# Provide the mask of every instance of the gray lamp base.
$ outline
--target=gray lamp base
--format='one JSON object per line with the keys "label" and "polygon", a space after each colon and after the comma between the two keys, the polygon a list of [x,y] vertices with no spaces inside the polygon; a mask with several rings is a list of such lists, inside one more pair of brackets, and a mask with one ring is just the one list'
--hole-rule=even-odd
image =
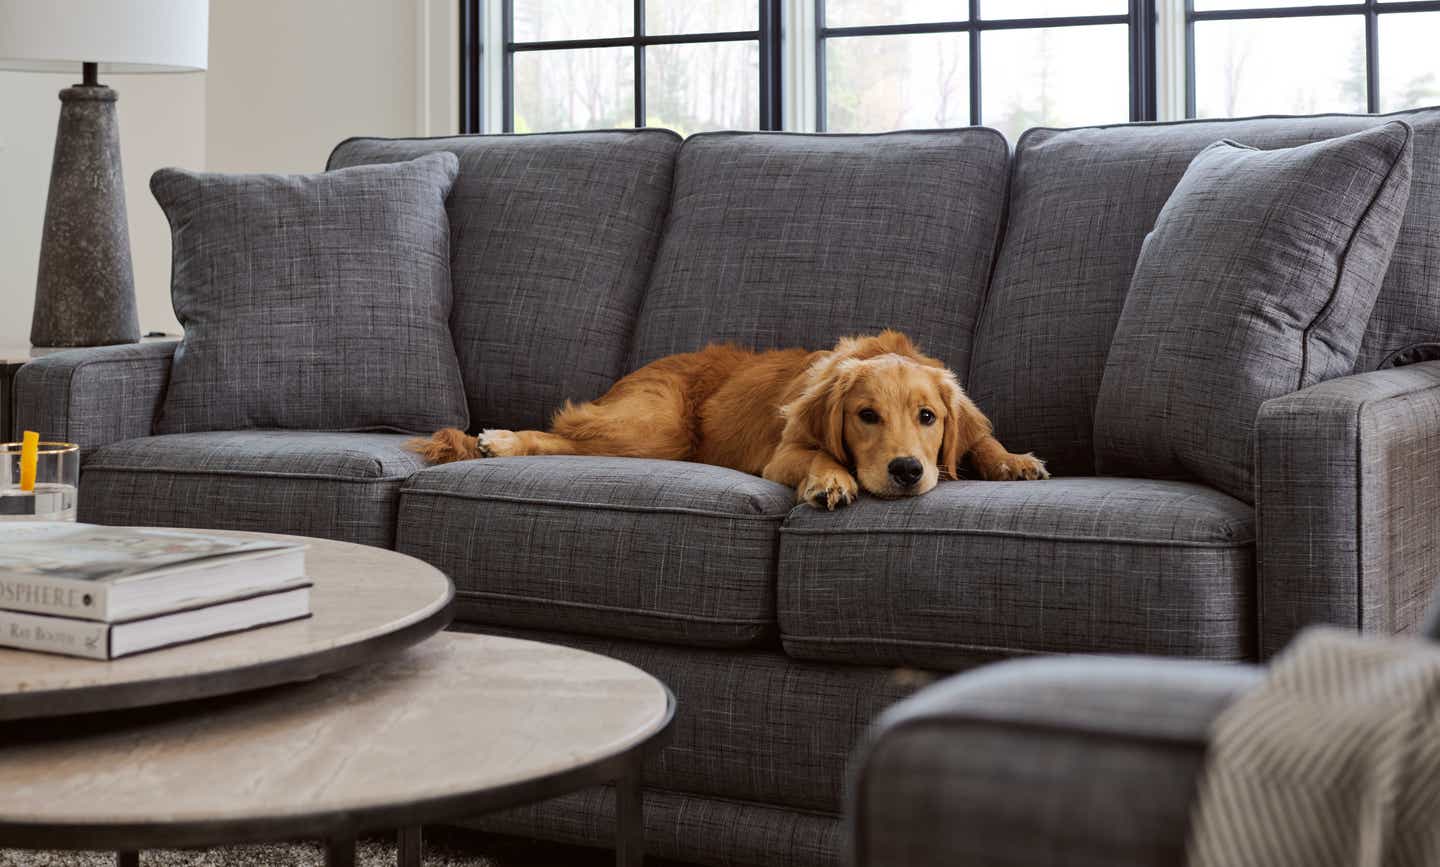
{"label": "gray lamp base", "polygon": [[115,91],[102,85],[68,87],[60,92],[61,108],[47,202],[30,339],[35,346],[91,346],[138,342],[140,337],[121,166]]}

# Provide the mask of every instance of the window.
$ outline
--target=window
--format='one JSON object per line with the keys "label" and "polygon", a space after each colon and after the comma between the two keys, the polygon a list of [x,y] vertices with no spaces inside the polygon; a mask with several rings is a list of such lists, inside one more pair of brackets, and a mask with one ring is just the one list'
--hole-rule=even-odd
{"label": "window", "polygon": [[1154,3],[1129,0],[817,0],[817,128],[832,131],[866,131],[985,124],[999,129],[1012,139],[1034,125],[1076,125],[1154,118],[1154,64],[1147,46],[1153,43]]}
{"label": "window", "polygon": [[1390,111],[1440,102],[1436,46],[1440,44],[1440,2],[1342,2],[1338,0],[1187,0],[1188,87],[1187,115],[1205,117],[1341,112]]}
{"label": "window", "polygon": [[775,0],[504,0],[502,15],[504,51],[502,123],[505,130],[519,132],[662,125],[684,134],[713,129],[774,129],[779,127],[778,10]]}

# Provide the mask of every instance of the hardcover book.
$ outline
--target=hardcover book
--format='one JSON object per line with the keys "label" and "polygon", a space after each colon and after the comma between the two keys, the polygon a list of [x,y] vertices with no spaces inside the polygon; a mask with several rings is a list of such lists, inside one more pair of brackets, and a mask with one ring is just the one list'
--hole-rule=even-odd
{"label": "hardcover book", "polygon": [[300,578],[270,592],[239,597],[171,612],[110,623],[0,610],[0,646],[106,660],[307,617],[310,613],[309,603],[310,583]]}
{"label": "hardcover book", "polygon": [[8,526],[0,536],[0,609],[108,622],[151,616],[243,595],[270,592],[304,575],[304,544],[266,539],[232,537],[180,530],[124,528],[58,522]]}

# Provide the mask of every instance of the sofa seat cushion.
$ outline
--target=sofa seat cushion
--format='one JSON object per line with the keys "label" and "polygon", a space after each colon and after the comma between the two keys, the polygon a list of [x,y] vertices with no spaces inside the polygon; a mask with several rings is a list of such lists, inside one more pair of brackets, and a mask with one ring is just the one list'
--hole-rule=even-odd
{"label": "sofa seat cushion", "polygon": [[775,554],[780,523],[793,505],[792,489],[734,470],[692,463],[621,458],[559,456],[486,459],[438,466],[418,473],[403,487],[397,549],[428,561],[449,574],[457,588],[457,618],[478,623],[710,646],[742,646],[774,639]]}
{"label": "sofa seat cushion", "polygon": [[424,464],[402,446],[409,437],[395,434],[280,431],[241,431],[173,434],[126,440],[96,449],[83,459],[79,500],[79,519],[96,523],[266,531],[327,538],[391,548],[401,482]]}
{"label": "sofa seat cushion", "polygon": [[798,658],[870,664],[900,664],[959,669],[980,660],[1034,652],[1131,652],[1234,659],[1253,655],[1253,511],[1249,505],[1208,487],[1183,482],[1109,478],[1074,478],[1035,482],[949,482],[920,497],[890,502],[867,498],[834,513],[797,508],[782,529],[777,598],[779,626],[786,651]]}

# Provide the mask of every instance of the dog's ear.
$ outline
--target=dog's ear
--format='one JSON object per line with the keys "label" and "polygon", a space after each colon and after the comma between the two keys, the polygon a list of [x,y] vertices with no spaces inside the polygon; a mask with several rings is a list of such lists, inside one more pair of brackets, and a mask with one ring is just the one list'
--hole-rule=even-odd
{"label": "dog's ear", "polygon": [[818,362],[804,390],[798,398],[781,408],[781,413],[787,417],[786,435],[792,434],[792,424],[809,440],[843,465],[849,465],[850,461],[844,442],[844,400],[859,375],[858,363],[852,359],[832,358]]}
{"label": "dog's ear", "polygon": [[938,387],[946,406],[946,414],[938,463],[943,473],[950,479],[958,479],[958,463],[980,439],[990,434],[992,430],[991,423],[962,389],[953,373],[947,369],[941,369],[935,372]]}

